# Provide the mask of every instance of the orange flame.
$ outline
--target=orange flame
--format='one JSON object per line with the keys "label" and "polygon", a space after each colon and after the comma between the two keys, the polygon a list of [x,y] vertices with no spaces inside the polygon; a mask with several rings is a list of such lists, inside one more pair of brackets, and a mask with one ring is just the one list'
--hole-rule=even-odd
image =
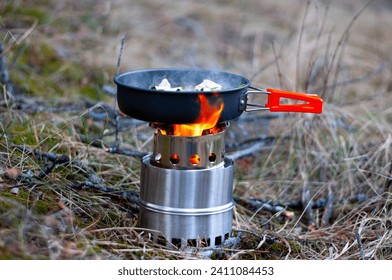
{"label": "orange flame", "polygon": [[220,117],[220,115],[224,107],[224,105],[220,97],[216,103],[217,104],[210,105],[207,98],[203,93],[198,95],[201,105],[200,114],[196,121],[192,124],[177,124],[173,125],[174,131],[173,135],[182,136],[201,136],[204,130],[213,129],[216,125]]}

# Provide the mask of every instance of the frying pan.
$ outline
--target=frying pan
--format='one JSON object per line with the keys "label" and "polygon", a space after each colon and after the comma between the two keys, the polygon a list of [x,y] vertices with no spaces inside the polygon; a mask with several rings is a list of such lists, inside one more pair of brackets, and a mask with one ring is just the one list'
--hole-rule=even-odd
{"label": "frying pan", "polygon": [[[195,123],[200,113],[201,105],[199,94],[204,95],[210,104],[216,104],[222,102],[224,106],[220,116],[219,122],[229,121],[237,118],[245,111],[251,111],[267,109],[273,112],[296,112],[321,113],[323,100],[316,95],[292,92],[270,88],[264,89],[253,87],[248,79],[239,75],[226,72],[193,68],[181,69],[166,68],[164,69],[146,69],[131,71],[120,74],[114,78],[117,88],[117,100],[119,108],[124,114],[134,118],[150,122],[174,124],[186,124]],[[222,85],[222,90],[212,91],[196,91],[192,88],[201,83],[205,78]],[[184,87],[184,91],[166,91],[151,89],[161,82],[164,78],[168,79],[172,87]],[[266,105],[253,104],[248,102],[249,95],[254,93],[267,94],[268,99]],[[303,101],[301,104],[280,104],[281,98]]]}

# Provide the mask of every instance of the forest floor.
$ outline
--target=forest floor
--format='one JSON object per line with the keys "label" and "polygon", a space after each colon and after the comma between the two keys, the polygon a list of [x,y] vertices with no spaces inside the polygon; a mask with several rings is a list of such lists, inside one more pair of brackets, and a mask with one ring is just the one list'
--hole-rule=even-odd
{"label": "forest floor", "polygon": [[[20,0],[16,1],[0,1],[0,42],[2,46],[0,67],[0,259],[336,259],[392,259],[392,44],[390,31],[392,27],[392,6],[389,1],[303,1],[248,0],[244,1],[158,1],[92,0],[82,1]],[[138,197],[140,177],[140,157],[151,151],[153,129],[146,123],[119,114],[115,104],[114,75],[128,70],[161,67],[198,67],[232,72],[249,78],[254,86],[278,88],[319,94],[324,100],[324,111],[321,115],[299,114],[245,113],[226,130],[227,153],[235,158],[233,237],[218,248],[169,249],[157,244],[138,227]]]}

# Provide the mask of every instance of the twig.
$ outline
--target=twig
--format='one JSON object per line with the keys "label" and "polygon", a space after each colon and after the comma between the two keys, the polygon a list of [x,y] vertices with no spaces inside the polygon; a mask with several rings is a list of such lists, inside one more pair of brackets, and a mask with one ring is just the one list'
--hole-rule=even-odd
{"label": "twig", "polygon": [[4,47],[3,43],[0,42],[0,84],[3,84],[5,88],[4,96],[6,102],[7,95],[12,101],[15,99],[14,96],[13,87],[11,83],[9,74],[6,65],[6,60]]}
{"label": "twig", "polygon": [[118,154],[141,158],[147,155],[149,153],[145,152],[137,151],[128,149],[124,149],[120,148],[117,146],[111,146],[106,149],[107,152],[114,154]]}
{"label": "twig", "polygon": [[331,62],[327,68],[327,73],[325,76],[324,83],[322,89],[323,91],[321,95],[322,96],[328,101],[325,93],[326,91],[329,78],[330,74],[332,70],[335,59],[338,53],[338,51],[342,46],[342,44],[346,41],[349,36],[349,32],[351,28],[355,22],[358,18],[370,4],[370,3],[374,1],[375,0],[369,0],[354,16],[344,31],[337,44],[332,56]]}
{"label": "twig", "polygon": [[102,179],[98,176],[92,168],[85,165],[77,159],[72,159],[68,155],[64,154],[57,154],[48,152],[44,152],[37,150],[33,150],[29,148],[25,147],[17,146],[13,146],[13,148],[27,154],[31,154],[32,155],[39,160],[43,160],[46,162],[48,161],[52,163],[47,163],[43,170],[35,177],[41,179],[48,175],[52,171],[56,165],[61,164],[71,163],[76,166],[77,166],[85,172],[89,180],[96,183],[101,183]]}
{"label": "twig", "polygon": [[[308,91],[309,84],[314,80],[317,75],[317,71],[318,73],[320,71],[315,67],[319,65],[316,64],[317,60],[315,57],[316,57],[316,51],[319,49],[316,47],[314,48],[313,48],[311,53],[309,57],[310,64],[309,65],[307,76],[305,79],[305,84],[304,88],[305,92]],[[326,23],[327,17],[329,10],[331,0],[330,0],[325,4],[325,8],[322,19],[321,24],[316,37],[316,46],[318,46],[318,44],[323,33]]]}
{"label": "twig", "polygon": [[[339,204],[343,204],[347,203],[347,201],[351,203],[357,203],[357,202],[361,203],[369,199],[368,195],[363,193],[359,193],[353,195],[348,198],[347,198],[332,202],[334,205]],[[324,209],[327,207],[328,201],[328,197],[326,198],[323,197],[313,202],[312,207],[312,209]],[[286,206],[287,207],[292,209],[303,210],[306,206],[305,204],[304,206],[302,201],[288,201],[282,204]]]}
{"label": "twig", "polygon": [[332,215],[332,210],[334,202],[334,194],[330,185],[328,187],[328,193],[326,202],[322,219],[322,224],[321,224],[323,227],[328,225],[329,223],[329,221]]}
{"label": "twig", "polygon": [[315,221],[315,217],[312,209],[314,204],[314,203],[310,195],[310,192],[307,185],[307,182],[305,181],[303,186],[302,193],[301,202],[302,200],[302,205],[306,207],[304,209],[306,216],[307,216],[309,225],[308,226],[310,230],[316,229],[315,228],[316,223]]}
{"label": "twig", "polygon": [[262,143],[266,146],[270,146],[274,144],[275,142],[275,137],[262,135],[264,136],[253,137],[255,138],[249,138],[241,142],[231,143],[233,144],[227,144],[225,148],[226,150],[226,152],[234,152],[241,149],[244,149],[244,147],[248,147],[253,144]]}
{"label": "twig", "polygon": [[[119,73],[120,66],[121,62],[121,59],[125,42],[126,38],[126,35],[123,35],[121,42],[120,49],[117,62],[116,73],[116,77]],[[114,114],[115,130],[116,131],[115,136],[115,141],[116,145],[119,145],[118,141],[119,141],[118,137],[119,127],[119,119],[120,117],[117,111],[118,110],[114,110]],[[115,94],[114,97],[114,101],[113,108],[117,108],[117,94]]]}
{"label": "twig", "polygon": [[[265,234],[261,235],[252,230],[246,230],[238,229],[234,229],[233,231],[238,233],[238,235],[241,234],[245,233],[250,234],[260,239],[260,241],[257,247],[258,250],[262,246],[261,242],[266,242],[269,244],[273,244],[279,242],[279,241],[282,237],[277,234],[276,235],[276,236],[270,234],[270,235]],[[243,238],[242,234],[241,237]]]}
{"label": "twig", "polygon": [[104,93],[105,93],[111,96],[116,96],[116,89],[113,87],[109,85],[103,85],[102,89]]}
{"label": "twig", "polygon": [[68,186],[72,188],[73,189],[80,189],[87,188],[97,190],[105,193],[113,197],[121,197],[125,199],[131,203],[136,209],[139,200],[139,196],[136,192],[132,191],[124,191],[105,186],[106,185],[89,181],[83,181],[81,182],[76,182],[71,185]]}
{"label": "twig", "polygon": [[119,69],[121,64],[121,60],[124,46],[126,38],[126,35],[123,35],[121,39],[120,49],[117,62],[116,73],[116,77],[119,73]]}
{"label": "twig", "polygon": [[232,160],[236,160],[240,158],[245,157],[250,155],[254,155],[263,151],[264,150],[270,150],[272,145],[275,142],[270,138],[260,139],[259,137],[260,140],[256,143],[249,147],[239,151],[234,152],[228,155]]}
{"label": "twig", "polygon": [[386,178],[385,181],[384,188],[384,192],[386,193],[391,192],[390,188],[392,185],[392,163],[389,163],[389,173]]}
{"label": "twig", "polygon": [[295,86],[295,90],[298,91],[299,82],[300,78],[300,63],[301,65],[300,58],[300,54],[302,43],[302,38],[304,30],[306,16],[307,16],[308,11],[310,3],[310,0],[308,0],[306,4],[306,5],[304,13],[301,24],[301,28],[299,34],[297,47],[296,60],[296,69]]}
{"label": "twig", "polygon": [[241,242],[243,236],[244,235],[240,232],[239,231],[236,237],[231,237],[225,240],[222,245],[223,245],[223,247],[229,248],[233,249],[237,247]]}
{"label": "twig", "polygon": [[21,97],[17,98],[16,98],[15,102],[18,109],[23,110],[23,111],[28,113],[45,112],[55,113],[60,112],[66,112],[79,111],[85,109],[86,109],[91,105],[86,102],[79,104],[68,104],[58,105],[55,107],[50,107],[46,104],[43,102],[37,101],[33,99],[28,99]]}
{"label": "twig", "polygon": [[357,242],[360,252],[360,259],[363,260],[365,259],[364,256],[363,248],[360,235],[358,229],[355,233],[355,235]]}
{"label": "twig", "polygon": [[277,55],[276,52],[275,45],[273,41],[271,42],[272,46],[273,54],[274,54],[276,67],[278,75],[280,87],[284,88],[283,84],[283,80],[282,78],[283,76],[281,71],[280,68]]}
{"label": "twig", "polygon": [[[37,26],[39,22],[39,21],[36,17],[30,16],[24,16],[24,18],[31,19],[33,20],[32,24],[23,34],[23,35],[18,37],[18,39],[15,39],[13,44],[9,44],[8,48],[7,48],[2,52],[0,53],[0,57],[1,56],[7,52],[15,45],[21,45],[21,44],[34,30]],[[14,35],[13,38],[15,38]]]}
{"label": "twig", "polygon": [[275,64],[277,59],[281,57],[281,55],[276,56],[275,58],[264,65],[259,69],[251,76],[250,80],[254,80],[256,76],[260,74],[271,66]]}
{"label": "twig", "polygon": [[246,206],[252,210],[257,212],[262,211],[267,211],[273,214],[280,213],[284,216],[291,219],[294,218],[294,213],[291,211],[286,210],[284,206],[278,203],[270,201],[266,202],[261,200],[250,197],[242,198],[238,198],[234,197],[234,201],[244,206]]}

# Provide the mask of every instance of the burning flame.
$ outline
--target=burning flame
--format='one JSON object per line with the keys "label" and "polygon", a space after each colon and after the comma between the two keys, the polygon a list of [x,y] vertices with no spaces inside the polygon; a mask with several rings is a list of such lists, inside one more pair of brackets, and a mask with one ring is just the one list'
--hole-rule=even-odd
{"label": "burning flame", "polygon": [[173,125],[174,131],[173,135],[180,136],[201,136],[204,130],[212,129],[211,133],[215,133],[214,129],[220,117],[220,115],[224,107],[224,105],[220,97],[216,103],[217,104],[210,105],[207,98],[203,93],[198,95],[201,105],[200,114],[195,123],[191,124],[177,124]]}

